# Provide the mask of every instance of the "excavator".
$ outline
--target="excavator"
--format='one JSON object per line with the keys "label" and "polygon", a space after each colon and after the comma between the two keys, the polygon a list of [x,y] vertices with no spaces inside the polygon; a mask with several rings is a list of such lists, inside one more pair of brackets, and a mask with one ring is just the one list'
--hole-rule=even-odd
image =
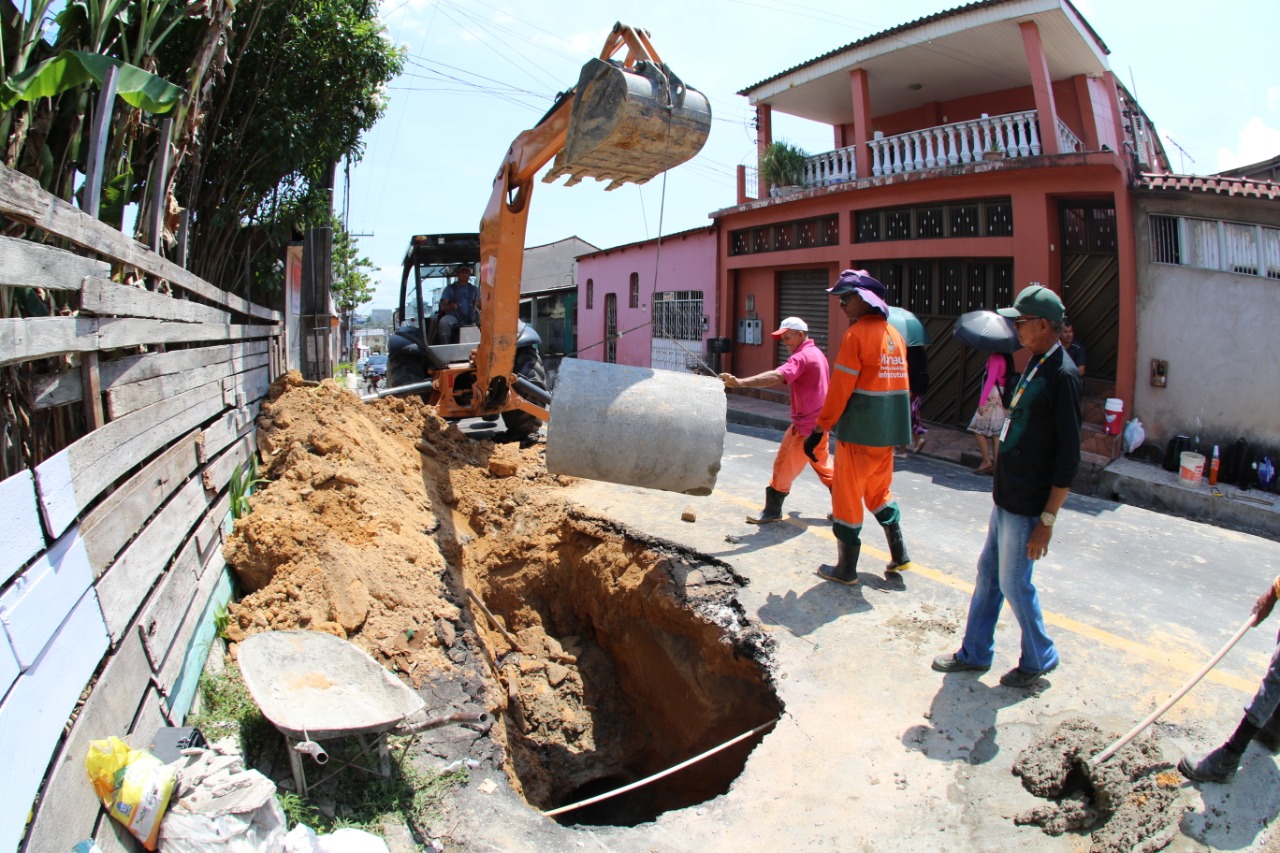
{"label": "excavator", "polygon": [[[698,154],[709,134],[711,114],[706,96],[684,84],[659,57],[646,31],[617,23],[599,55],[583,66],[576,86],[560,95],[545,117],[514,140],[498,170],[475,245],[467,245],[475,234],[423,235],[412,240],[401,280],[399,319],[413,315],[418,322],[401,325],[390,339],[387,387],[378,396],[418,392],[446,419],[502,416],[509,438],[526,438],[547,421],[547,467],[557,473],[694,494],[710,494],[723,450],[725,403],[721,382],[703,377],[565,358],[559,370],[554,418],[536,333],[518,319],[525,234],[535,176],[550,162],[544,183],[568,175],[567,187],[589,177],[609,182],[608,191],[630,182],[641,184]],[[422,290],[425,269],[472,261],[479,265],[480,319],[478,330],[462,327],[459,343],[434,341],[434,325],[426,321]]]}

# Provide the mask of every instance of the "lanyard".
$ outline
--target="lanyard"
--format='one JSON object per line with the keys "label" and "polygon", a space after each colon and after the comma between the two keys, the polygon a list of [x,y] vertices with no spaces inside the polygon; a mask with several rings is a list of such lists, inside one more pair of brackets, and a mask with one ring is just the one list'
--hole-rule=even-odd
{"label": "lanyard", "polygon": [[1010,410],[1016,407],[1026,388],[1034,378],[1040,368],[1050,356],[1060,347],[1060,343],[1055,342],[1054,346],[1041,356],[1039,360],[1033,368],[1022,376],[1011,400],[1010,406]]}

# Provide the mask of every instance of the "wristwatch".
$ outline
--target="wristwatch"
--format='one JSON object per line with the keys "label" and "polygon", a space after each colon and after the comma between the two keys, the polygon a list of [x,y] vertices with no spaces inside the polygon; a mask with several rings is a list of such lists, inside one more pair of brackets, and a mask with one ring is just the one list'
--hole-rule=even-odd
{"label": "wristwatch", "polygon": [[1055,514],[1044,510],[1040,515],[1039,519],[1041,524],[1046,527],[1053,527],[1056,520]]}

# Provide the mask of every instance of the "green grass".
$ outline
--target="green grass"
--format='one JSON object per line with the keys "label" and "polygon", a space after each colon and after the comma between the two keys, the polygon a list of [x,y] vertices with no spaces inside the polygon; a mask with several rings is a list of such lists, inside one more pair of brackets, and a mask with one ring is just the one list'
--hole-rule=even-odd
{"label": "green grass", "polygon": [[[416,770],[407,754],[415,737],[389,737],[389,746],[392,762],[392,776],[388,779],[347,767],[319,785],[312,784],[308,798],[289,791],[278,791],[277,797],[287,817],[289,829],[301,822],[322,835],[347,826],[381,834],[383,824],[389,821],[406,824],[416,832],[439,819],[447,792],[467,779],[466,770],[440,774]],[[202,675],[199,688],[203,703],[202,711],[189,717],[186,724],[199,728],[210,742],[231,735],[238,737],[248,766],[269,770],[271,766],[289,768],[283,738],[261,714],[245,686],[237,666],[230,663],[220,676]],[[324,743],[330,754],[330,763],[320,767],[304,756],[309,780],[322,778],[357,756],[355,739]],[[375,758],[365,755],[361,763]]]}

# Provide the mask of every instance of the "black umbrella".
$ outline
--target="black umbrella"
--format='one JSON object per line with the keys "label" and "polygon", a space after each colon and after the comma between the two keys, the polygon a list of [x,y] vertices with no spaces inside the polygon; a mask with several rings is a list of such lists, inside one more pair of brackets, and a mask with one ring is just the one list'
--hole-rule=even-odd
{"label": "black umbrella", "polygon": [[990,310],[978,310],[961,315],[956,321],[954,328],[954,335],[967,345],[979,350],[992,353],[1012,353],[1021,348],[1016,328],[1012,320]]}

